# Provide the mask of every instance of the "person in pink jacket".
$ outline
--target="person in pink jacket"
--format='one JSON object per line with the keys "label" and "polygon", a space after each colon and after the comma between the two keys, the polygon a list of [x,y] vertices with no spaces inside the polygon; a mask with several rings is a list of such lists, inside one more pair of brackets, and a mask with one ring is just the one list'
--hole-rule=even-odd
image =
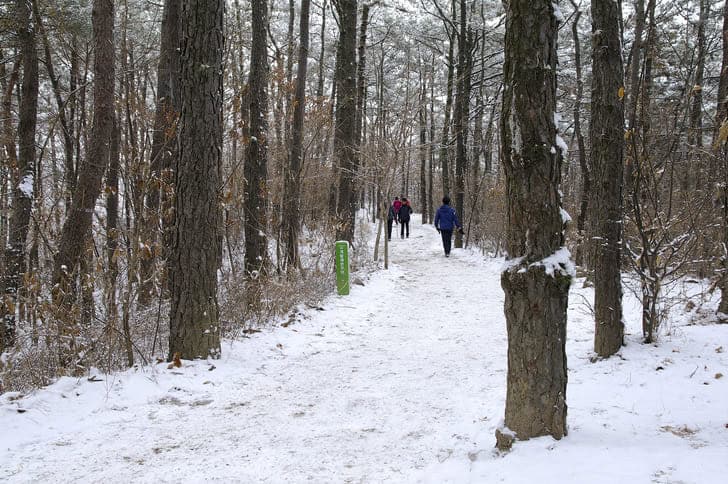
{"label": "person in pink jacket", "polygon": [[398,219],[399,211],[402,205],[402,202],[401,202],[399,197],[395,197],[394,201],[392,205],[394,212],[394,221],[396,225],[398,221]]}

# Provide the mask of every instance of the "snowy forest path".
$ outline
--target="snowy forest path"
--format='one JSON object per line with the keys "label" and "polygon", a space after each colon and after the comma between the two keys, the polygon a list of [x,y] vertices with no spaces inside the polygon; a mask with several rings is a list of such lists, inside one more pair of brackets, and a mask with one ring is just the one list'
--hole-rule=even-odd
{"label": "snowy forest path", "polygon": [[[505,395],[499,395],[505,378],[505,331],[500,288],[483,289],[499,283],[499,265],[457,249],[445,259],[438,233],[414,215],[409,239],[393,238],[390,244],[391,267],[374,273],[364,286],[354,285],[348,297],[331,296],[321,309],[302,313],[295,324],[264,331],[244,341],[226,341],[221,361],[185,363],[181,369],[167,369],[166,364],[109,376],[105,384],[67,378],[23,402],[28,410],[18,419],[34,419],[35,431],[12,433],[3,450],[0,479],[90,481],[107,474],[123,481],[167,481],[178,478],[248,482],[407,481],[427,466],[449,459],[455,444],[471,434],[474,422],[486,429],[487,416],[499,413]],[[43,466],[33,464],[43,455]]]}

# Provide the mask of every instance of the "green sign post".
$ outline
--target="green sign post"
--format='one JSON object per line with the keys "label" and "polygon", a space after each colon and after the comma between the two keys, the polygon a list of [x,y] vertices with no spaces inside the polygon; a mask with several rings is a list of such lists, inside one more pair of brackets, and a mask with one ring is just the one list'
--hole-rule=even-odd
{"label": "green sign post", "polygon": [[335,244],[335,260],[336,272],[337,290],[339,295],[348,295],[350,290],[349,273],[349,245],[348,241],[337,241]]}

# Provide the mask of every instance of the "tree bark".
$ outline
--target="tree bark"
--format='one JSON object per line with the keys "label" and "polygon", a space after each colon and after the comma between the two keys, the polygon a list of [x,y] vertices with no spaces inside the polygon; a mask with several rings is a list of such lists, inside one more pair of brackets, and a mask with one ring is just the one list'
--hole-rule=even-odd
{"label": "tree bark", "polygon": [[[627,99],[628,105],[626,114],[628,131],[626,132],[626,136],[630,143],[635,144],[638,135],[639,111],[638,102],[641,90],[640,75],[642,64],[642,54],[644,50],[644,42],[643,37],[646,20],[645,11],[645,0],[635,0],[635,21],[634,38],[629,57],[628,69],[629,71],[629,83],[627,87]],[[632,191],[632,186],[635,175],[635,167],[638,162],[636,158],[636,150],[628,149],[625,160],[626,174],[626,183],[628,191]]]}
{"label": "tree bark", "polygon": [[[698,148],[703,148],[702,118],[703,88],[707,50],[707,46],[705,26],[709,13],[709,4],[707,0],[700,0],[700,11],[698,24],[697,41],[697,59],[695,71],[695,78],[693,83],[691,104],[690,109],[690,124],[688,132],[688,143],[691,147]],[[685,171],[690,173],[697,183],[702,182],[702,175],[694,173],[694,167],[691,166]]]}
{"label": "tree bark", "polygon": [[149,177],[145,185],[146,193],[146,201],[142,224],[141,237],[148,251],[142,251],[140,265],[140,283],[138,299],[140,306],[145,307],[151,304],[155,291],[155,268],[158,258],[167,259],[163,249],[167,244],[159,242],[160,236],[169,231],[171,220],[170,214],[165,216],[161,206],[172,204],[167,195],[172,181],[171,170],[177,151],[176,133],[180,110],[179,75],[180,70],[179,57],[179,16],[180,4],[179,0],[165,0],[161,30],[161,41],[157,80],[157,95],[150,158]]}
{"label": "tree bark", "polygon": [[[64,102],[62,97],[60,81],[56,74],[51,53],[51,48],[47,33],[43,25],[41,16],[38,8],[37,1],[33,0],[33,11],[38,33],[42,39],[46,70],[49,78],[56,102],[58,117],[62,132],[64,151],[64,161],[68,180],[66,182],[71,182],[68,187],[73,188],[75,181],[74,156],[74,132],[73,117],[69,120],[66,115],[66,104],[73,104],[73,94],[72,92]],[[66,195],[69,196],[73,193],[69,190]]]}
{"label": "tree bark", "polygon": [[303,134],[306,99],[306,81],[308,58],[310,0],[302,0],[299,33],[300,40],[298,64],[294,103],[291,150],[288,169],[286,170],[285,191],[286,206],[284,210],[284,215],[286,222],[287,267],[292,270],[300,266],[298,246],[298,236],[301,224],[300,207],[301,174],[303,165]]}
{"label": "tree bark", "polygon": [[[467,4],[465,0],[460,0],[460,15],[458,41],[457,93],[454,121],[454,126],[456,137],[455,202],[455,209],[461,219],[465,221],[465,179],[467,168],[467,148],[471,75],[471,59],[469,35],[467,24]],[[463,248],[463,238],[460,232],[455,233],[454,247]]]}
{"label": "tree bark", "polygon": [[722,59],[719,80],[717,103],[716,116],[713,138],[713,144],[716,144],[722,123],[728,118],[728,2],[724,5],[723,14],[722,37]]}
{"label": "tree bark", "polygon": [[[117,117],[115,115],[113,125],[110,147],[109,167],[106,179],[106,252],[107,262],[106,285],[106,305],[107,333],[111,336],[115,335],[118,327],[117,281],[119,273],[118,255],[120,230],[118,225],[119,203],[120,140],[121,132]],[[126,351],[127,366],[132,367],[134,363],[134,358],[130,330],[126,324],[122,329],[124,347]]]}
{"label": "tree bark", "polygon": [[728,253],[725,252],[728,248],[728,152],[725,140],[720,140],[721,126],[728,121],[728,2],[726,2],[723,12],[722,43],[722,59],[720,77],[719,81],[717,110],[713,142],[717,150],[722,152],[720,168],[722,177],[722,229],[724,252],[722,258],[722,272],[719,284],[721,291],[721,298],[718,309],[719,319],[724,322],[728,320]]}
{"label": "tree bark", "polygon": [[429,221],[427,198],[427,93],[427,80],[424,72],[424,67],[420,64],[420,81],[421,87],[420,102],[418,110],[419,124],[419,140],[420,144],[418,149],[420,160],[420,199],[419,203],[422,208],[422,218],[421,222],[426,225]]}
{"label": "tree bark", "polygon": [[269,67],[267,57],[267,41],[268,9],[266,0],[252,0],[252,34],[251,65],[249,87],[250,85],[250,134],[246,151],[246,161],[244,169],[245,183],[245,274],[254,278],[267,272],[269,261],[267,250],[267,214],[268,192],[267,180],[268,172],[267,160],[268,138],[268,101],[267,88],[269,73]]}
{"label": "tree bark", "polygon": [[[507,184],[508,217],[507,236],[509,268],[502,273],[501,283],[505,293],[505,309],[508,337],[508,365],[505,425],[510,431],[499,429],[496,433],[499,448],[509,449],[514,437],[521,440],[548,434],[559,440],[566,434],[566,395],[567,369],[565,348],[568,293],[573,271],[564,242],[559,189],[562,155],[557,146],[557,132],[555,124],[557,55],[556,49],[558,22],[551,0],[511,0],[507,5],[504,78],[505,85],[501,119],[503,161]],[[556,255],[556,261],[547,259]]]}
{"label": "tree bark", "polygon": [[19,46],[23,61],[23,76],[19,112],[18,137],[19,151],[16,170],[12,177],[13,185],[13,200],[9,224],[9,235],[5,249],[4,299],[0,305],[2,320],[0,324],[0,353],[15,343],[16,327],[16,309],[19,292],[22,288],[27,260],[25,249],[33,200],[35,157],[36,153],[35,144],[39,83],[38,60],[36,49],[36,36],[29,1],[18,0],[16,4],[19,26],[17,34]]}
{"label": "tree bark", "polygon": [[52,296],[58,319],[61,325],[61,333],[69,338],[68,352],[61,356],[61,366],[67,367],[76,356],[77,351],[75,338],[78,332],[78,322],[73,319],[71,308],[76,298],[75,289],[72,283],[80,258],[85,252],[92,228],[92,218],[95,205],[101,190],[101,185],[109,158],[109,149],[114,113],[114,6],[112,0],[93,0],[92,19],[95,57],[93,65],[94,75],[93,93],[94,97],[94,120],[89,148],[81,169],[69,212],[62,229],[61,237],[54,263]]}
{"label": "tree bark", "polygon": [[334,156],[337,160],[339,168],[339,182],[337,208],[336,235],[337,240],[345,240],[353,243],[355,227],[356,195],[355,177],[357,172],[356,119],[357,94],[356,87],[356,77],[357,67],[356,56],[357,0],[335,0],[334,4],[338,12],[340,33],[337,51],[335,82],[337,87],[335,129],[334,136]]}
{"label": "tree bark", "polygon": [[[356,142],[357,146],[361,146],[364,123],[366,92],[367,88],[366,83],[366,44],[370,5],[365,3],[362,7],[357,54],[358,59],[357,70],[357,92],[356,115]],[[357,163],[359,164],[361,160],[359,159]]]}
{"label": "tree bark", "polygon": [[594,245],[595,319],[594,349],[599,356],[607,357],[617,352],[623,344],[624,326],[622,319],[621,257],[622,233],[622,197],[624,134],[624,121],[623,92],[624,72],[622,63],[618,5],[610,0],[592,0],[592,60],[593,64],[590,131],[591,152],[590,157],[594,179],[592,207],[593,233],[597,241]]}
{"label": "tree bark", "polygon": [[220,199],[223,125],[223,55],[224,47],[223,24],[224,0],[183,0],[180,12],[181,56],[181,78],[180,89],[182,105],[175,175],[176,198],[172,240],[169,260],[170,290],[171,297],[169,359],[175,356],[188,359],[220,357],[220,325],[217,306],[217,272],[220,263],[222,220]]}
{"label": "tree bark", "polygon": [[574,132],[577,140],[579,161],[581,172],[582,187],[581,191],[579,213],[577,217],[577,247],[575,257],[576,264],[580,266],[586,264],[585,252],[588,253],[589,242],[585,238],[585,233],[587,213],[591,191],[591,179],[589,166],[587,162],[585,143],[581,127],[581,111],[583,96],[583,84],[581,58],[581,47],[578,32],[578,23],[582,14],[574,0],[570,0],[576,11],[572,25],[572,33],[574,44],[575,65],[577,89],[573,112],[574,120]]}
{"label": "tree bark", "polygon": [[430,142],[428,148],[429,167],[428,168],[428,183],[427,210],[429,214],[428,218],[430,222],[434,222],[434,172],[435,150],[435,106],[434,83],[435,67],[435,56],[433,52],[430,68],[430,99],[429,110],[430,114],[429,135]]}
{"label": "tree bark", "polygon": [[451,184],[450,186],[449,149],[449,135],[453,98],[454,71],[455,67],[454,52],[454,34],[450,34],[448,55],[446,60],[448,70],[447,75],[446,100],[443,125],[441,138],[439,158],[441,168],[443,195],[450,196]]}
{"label": "tree bark", "polygon": [[322,16],[320,35],[320,49],[318,61],[318,77],[316,95],[319,99],[323,98],[324,90],[324,75],[325,45],[326,22],[327,0],[324,0],[321,9],[321,18]]}

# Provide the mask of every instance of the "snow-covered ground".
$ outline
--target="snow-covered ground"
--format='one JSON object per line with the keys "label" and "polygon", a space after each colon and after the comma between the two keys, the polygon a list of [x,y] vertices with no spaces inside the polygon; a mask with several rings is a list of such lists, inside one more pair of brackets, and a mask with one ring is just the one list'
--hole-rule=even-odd
{"label": "snow-covered ground", "polygon": [[166,363],[98,378],[103,381],[66,378],[21,400],[7,394],[0,398],[0,482],[276,482],[631,483],[728,483],[728,375],[728,341],[728,325],[694,326],[675,321],[657,346],[640,344],[639,308],[632,296],[626,293],[627,344],[617,357],[591,363],[593,331],[587,308],[592,293],[577,281],[571,292],[567,344],[569,379],[567,394],[569,435],[559,442],[549,437],[516,443],[510,454],[496,453],[494,431],[504,413],[507,343],[499,276],[502,260],[491,260],[456,248],[449,260],[444,257],[437,232],[413,218],[411,238],[391,240],[391,268],[376,273],[347,297],[332,296],[322,308],[305,310],[294,325],[269,329],[243,341],[225,342],[221,361],[185,363],[182,368],[168,369]]}

